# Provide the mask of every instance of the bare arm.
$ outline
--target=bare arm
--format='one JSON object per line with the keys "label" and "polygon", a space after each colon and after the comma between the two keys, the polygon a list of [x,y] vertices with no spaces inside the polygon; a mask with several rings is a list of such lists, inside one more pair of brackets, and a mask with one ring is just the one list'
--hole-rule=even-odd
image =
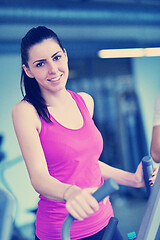
{"label": "bare arm", "polygon": [[153,126],[152,134],[151,147],[151,155],[154,161],[158,163],[160,162],[160,94],[158,94],[158,95],[155,102],[154,109]]}
{"label": "bare arm", "polygon": [[[100,166],[102,174],[102,175],[104,179],[113,178],[118,184],[123,185],[135,187],[144,187],[144,182],[143,178],[142,165],[140,164],[137,169],[136,173],[132,173],[128,172],[115,168],[112,167],[100,161],[99,162]],[[93,98],[88,94],[80,91],[79,96],[80,94],[83,98],[90,113],[91,117],[93,116],[94,108],[94,103]]]}
{"label": "bare arm", "polygon": [[160,163],[160,125],[156,125],[158,126],[154,126],[153,129],[152,135],[151,148],[151,155],[154,161],[158,163]]}
{"label": "bare arm", "polygon": [[126,172],[128,171],[123,171],[123,170],[112,167],[100,161],[99,160],[100,170],[101,168],[102,175],[104,179],[113,178],[118,184],[127,186],[139,188],[140,187],[144,187],[143,173],[142,168],[142,164],[140,163],[137,169],[136,173]]}
{"label": "bare arm", "polygon": [[24,160],[30,177],[31,182],[35,190],[39,193],[48,198],[56,200],[62,200],[63,193],[68,186],[68,185],[62,183],[56,179],[50,176],[41,144],[40,142],[38,130],[40,127],[40,121],[35,110],[32,105],[24,101],[15,106],[12,113],[13,122],[15,130],[19,143]]}
{"label": "bare arm", "polygon": [[40,142],[39,135],[41,124],[39,117],[36,111],[32,105],[24,101],[15,106],[12,113],[13,122],[15,130],[19,143],[24,160],[30,177],[31,182],[34,188],[37,192],[50,199],[61,201],[66,200],[66,207],[69,212],[77,219],[82,219],[88,216],[92,213],[98,209],[98,205],[97,201],[93,198],[91,194],[95,189],[81,189],[75,185],[70,188],[67,188],[71,185],[60,182],[49,174],[46,161],[42,147]]}

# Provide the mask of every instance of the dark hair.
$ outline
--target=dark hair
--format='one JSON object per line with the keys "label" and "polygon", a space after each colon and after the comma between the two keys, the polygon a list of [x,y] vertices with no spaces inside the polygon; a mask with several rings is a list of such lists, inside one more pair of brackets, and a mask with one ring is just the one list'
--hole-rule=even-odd
{"label": "dark hair", "polygon": [[[22,94],[24,98],[22,99],[31,103],[35,108],[40,116],[47,122],[51,122],[49,113],[45,100],[42,95],[40,88],[35,78],[31,78],[27,76],[22,66],[21,80],[20,85]],[[64,52],[64,49],[56,33],[49,29],[43,26],[38,26],[38,27],[30,29],[27,33],[22,39],[21,44],[21,61],[23,66],[23,64],[27,67],[29,67],[28,64],[29,57],[28,54],[30,48],[36,44],[41,42],[46,39],[53,38],[59,45]],[[24,92],[25,89],[25,94]]]}

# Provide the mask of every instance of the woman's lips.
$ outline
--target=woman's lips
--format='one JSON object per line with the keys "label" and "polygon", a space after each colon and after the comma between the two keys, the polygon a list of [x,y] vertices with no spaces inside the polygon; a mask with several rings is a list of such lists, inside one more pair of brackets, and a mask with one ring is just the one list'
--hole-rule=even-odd
{"label": "woman's lips", "polygon": [[48,79],[48,81],[55,82],[59,80],[60,80],[60,79],[62,75],[59,76],[54,78]]}

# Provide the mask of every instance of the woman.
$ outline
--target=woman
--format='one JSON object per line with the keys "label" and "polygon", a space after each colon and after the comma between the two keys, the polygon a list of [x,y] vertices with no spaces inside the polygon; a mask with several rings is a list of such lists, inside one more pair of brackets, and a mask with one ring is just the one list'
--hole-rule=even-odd
{"label": "woman", "polygon": [[160,95],[159,93],[156,99],[154,110],[153,128],[152,134],[151,149],[151,154],[153,159],[156,163],[160,163]]}
{"label": "woman", "polygon": [[[51,239],[57,240],[61,239],[61,229],[64,219],[68,212],[74,216],[77,220],[73,223],[71,230],[71,239],[101,239],[104,230],[113,214],[109,198],[104,202],[99,203],[90,195],[103,183],[104,179],[111,178],[115,179],[120,184],[135,187],[143,187],[144,185],[141,163],[138,167],[136,173],[131,173],[113,168],[98,160],[101,154],[103,146],[103,142],[101,134],[95,126],[92,119],[94,107],[93,100],[91,96],[85,93],[75,93],[66,89],[66,85],[68,77],[68,60],[66,51],[62,46],[56,34],[51,30],[44,27],[38,27],[30,30],[22,40],[21,45],[22,69],[21,88],[25,87],[25,92],[24,99],[13,108],[13,121],[15,130],[33,187],[40,195],[36,220],[36,239],[47,240]],[[150,180],[154,181],[154,177]]]}

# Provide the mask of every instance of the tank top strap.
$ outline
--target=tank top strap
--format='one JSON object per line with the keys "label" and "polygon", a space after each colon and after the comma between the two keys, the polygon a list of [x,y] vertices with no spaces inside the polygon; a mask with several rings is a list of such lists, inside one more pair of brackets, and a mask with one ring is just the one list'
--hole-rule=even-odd
{"label": "tank top strap", "polygon": [[74,92],[70,90],[67,90],[71,95],[75,101],[76,101],[77,105],[81,111],[84,117],[85,116],[87,118],[91,118],[90,113],[83,98],[79,94]]}

